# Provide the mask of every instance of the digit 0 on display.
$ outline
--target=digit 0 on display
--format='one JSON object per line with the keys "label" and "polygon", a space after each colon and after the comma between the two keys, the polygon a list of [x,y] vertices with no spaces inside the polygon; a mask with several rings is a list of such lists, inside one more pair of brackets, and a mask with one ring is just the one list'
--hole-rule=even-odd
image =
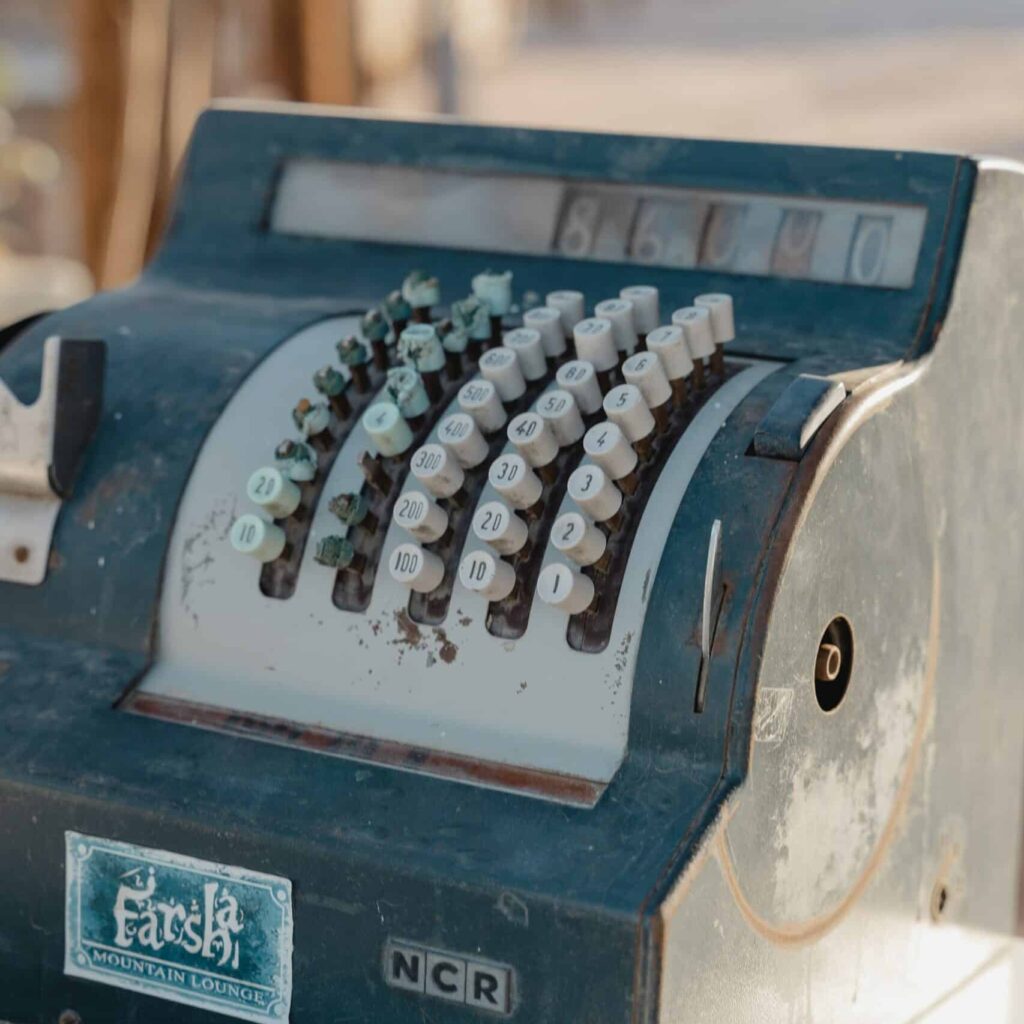
{"label": "digit 0 on display", "polygon": [[875,285],[883,278],[888,250],[892,221],[890,217],[864,216],[859,219],[851,249],[848,272],[849,283],[860,285]]}
{"label": "digit 0 on display", "polygon": [[779,276],[806,277],[812,274],[812,259],[821,219],[821,213],[813,210],[799,209],[791,209],[784,213],[772,254],[771,263],[771,271]]}

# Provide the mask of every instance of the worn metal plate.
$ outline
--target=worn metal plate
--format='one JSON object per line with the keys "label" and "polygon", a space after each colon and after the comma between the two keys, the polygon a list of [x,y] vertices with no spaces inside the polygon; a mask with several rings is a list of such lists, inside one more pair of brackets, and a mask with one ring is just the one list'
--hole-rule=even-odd
{"label": "worn metal plate", "polygon": [[[803,458],[768,576],[771,592],[757,644],[759,660],[748,777],[708,831],[701,849],[665,904],[659,1020],[710,1024],[723,1020],[848,1024],[919,1019],[1002,957],[1015,929],[1021,855],[1024,716],[1017,637],[1024,598],[1024,449],[1013,441],[1022,435],[1019,270],[1024,243],[1024,168],[982,168],[953,300],[935,349],[917,362],[885,369],[856,388]],[[847,617],[853,632],[852,674],[845,697],[834,707],[820,706],[815,687],[815,649],[832,617]],[[986,323],[985,345],[977,344],[977,323]],[[983,1019],[999,1020],[995,1001]]]}
{"label": "worn metal plate", "polygon": [[289,1015],[292,974],[292,889],[287,879],[112,840],[93,837],[66,832],[66,924],[65,973],[248,1021],[286,1021]]}

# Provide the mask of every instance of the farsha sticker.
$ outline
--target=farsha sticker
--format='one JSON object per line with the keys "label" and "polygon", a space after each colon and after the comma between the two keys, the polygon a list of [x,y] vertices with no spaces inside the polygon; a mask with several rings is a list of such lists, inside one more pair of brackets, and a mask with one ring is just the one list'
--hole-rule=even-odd
{"label": "farsha sticker", "polygon": [[287,1022],[290,1008],[293,935],[291,882],[287,879],[120,842],[66,832],[66,920],[65,973],[249,1021]]}

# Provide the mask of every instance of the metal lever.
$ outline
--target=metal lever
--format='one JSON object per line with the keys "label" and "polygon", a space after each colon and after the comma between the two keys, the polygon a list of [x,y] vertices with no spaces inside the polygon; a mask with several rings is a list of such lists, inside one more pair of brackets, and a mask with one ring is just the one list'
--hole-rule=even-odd
{"label": "metal lever", "polygon": [[724,595],[721,577],[721,547],[722,521],[716,518],[711,527],[706,565],[701,618],[701,660],[694,706],[696,712],[702,712],[704,707],[707,679],[713,642]]}
{"label": "metal lever", "polygon": [[0,379],[0,580],[37,586],[45,578],[56,517],[64,498],[68,497],[83,457],[98,424],[101,411],[106,348],[102,341],[49,338],[44,343],[41,388],[35,403],[24,406]]}
{"label": "metal lever", "polygon": [[779,397],[756,429],[753,440],[753,451],[757,456],[799,461],[818,430],[845,400],[847,393],[845,385],[841,381],[802,373],[792,381]]}

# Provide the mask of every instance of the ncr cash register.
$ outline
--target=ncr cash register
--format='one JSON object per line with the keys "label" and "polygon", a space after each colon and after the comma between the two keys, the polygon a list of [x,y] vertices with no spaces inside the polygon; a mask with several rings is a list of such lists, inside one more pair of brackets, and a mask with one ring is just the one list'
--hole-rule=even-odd
{"label": "ncr cash register", "polygon": [[230,105],[199,119],[163,247],[136,284],[5,330],[0,354],[0,1020],[18,1024],[215,1024],[216,1020],[388,1024],[882,1024],[915,1020],[1001,963],[1021,925],[1024,601],[1024,173],[1012,164],[942,155],[707,142],[370,119],[347,113]]}

